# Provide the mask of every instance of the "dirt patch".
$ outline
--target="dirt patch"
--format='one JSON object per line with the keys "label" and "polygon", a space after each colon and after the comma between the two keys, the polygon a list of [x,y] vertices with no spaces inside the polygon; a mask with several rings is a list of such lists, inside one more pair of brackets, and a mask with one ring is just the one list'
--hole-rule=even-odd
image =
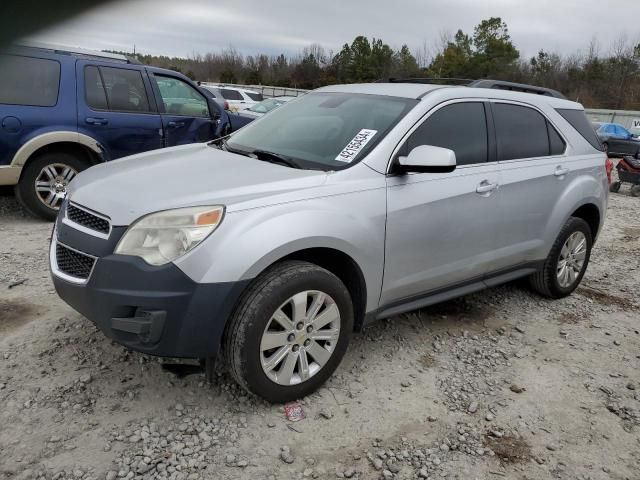
{"label": "dirt patch", "polygon": [[589,316],[585,315],[581,315],[574,312],[562,312],[556,316],[556,321],[561,324],[579,324],[589,320]]}
{"label": "dirt patch", "polygon": [[34,317],[40,313],[37,307],[23,301],[0,300],[0,332],[6,333],[31,321]]}
{"label": "dirt patch", "polygon": [[640,228],[636,227],[625,227],[621,229],[624,236],[622,241],[634,241],[640,239]]}
{"label": "dirt patch", "polygon": [[421,366],[426,369],[433,367],[437,365],[437,361],[434,357],[434,356],[428,353],[424,353],[426,354],[421,355],[418,361]]}
{"label": "dirt patch", "polygon": [[610,306],[614,306],[624,310],[629,310],[635,306],[630,300],[588,287],[582,286],[575,291],[578,293],[603,305]]}
{"label": "dirt patch", "polygon": [[420,315],[424,317],[438,317],[442,319],[450,320],[455,322],[474,323],[478,323],[483,324],[492,315],[493,311],[489,306],[472,302],[465,298],[458,299],[439,304],[434,305],[420,310]]}
{"label": "dirt patch", "polygon": [[497,437],[487,434],[485,437],[485,445],[490,448],[503,463],[513,464],[516,463],[524,463],[529,461],[531,457],[531,448],[527,442],[524,439],[510,435],[505,435],[501,437]]}

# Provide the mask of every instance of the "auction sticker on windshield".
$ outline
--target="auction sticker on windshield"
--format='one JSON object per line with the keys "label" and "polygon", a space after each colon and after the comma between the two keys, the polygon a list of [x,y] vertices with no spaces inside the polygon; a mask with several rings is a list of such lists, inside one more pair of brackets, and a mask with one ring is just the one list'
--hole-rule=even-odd
{"label": "auction sticker on windshield", "polygon": [[362,129],[347,145],[338,155],[335,160],[347,163],[351,163],[358,154],[375,135],[378,130]]}

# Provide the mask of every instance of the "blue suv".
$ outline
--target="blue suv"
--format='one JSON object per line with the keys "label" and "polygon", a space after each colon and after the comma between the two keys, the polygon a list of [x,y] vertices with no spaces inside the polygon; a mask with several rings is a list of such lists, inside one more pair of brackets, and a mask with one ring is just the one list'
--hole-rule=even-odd
{"label": "blue suv", "polygon": [[95,164],[159,148],[206,141],[231,133],[234,114],[228,114],[214,101],[206,97],[191,80],[177,72],[143,65],[125,56],[91,51],[70,51],[47,46],[14,46],[0,53],[0,185],[15,185],[16,196],[30,213],[49,220],[54,219],[66,194],[68,183],[81,171]]}

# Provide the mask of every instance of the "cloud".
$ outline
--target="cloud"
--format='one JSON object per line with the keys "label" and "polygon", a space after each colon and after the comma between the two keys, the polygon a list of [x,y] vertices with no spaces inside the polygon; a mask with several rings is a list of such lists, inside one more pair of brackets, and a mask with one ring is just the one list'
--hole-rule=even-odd
{"label": "cloud", "polygon": [[435,45],[442,32],[455,33],[458,28],[470,33],[481,20],[493,16],[500,16],[507,22],[512,38],[524,57],[532,56],[540,49],[567,54],[586,48],[593,37],[597,38],[606,51],[621,34],[627,33],[631,41],[640,42],[637,26],[638,18],[635,14],[625,15],[620,12],[634,12],[638,0],[618,0],[614,9],[601,0],[537,0],[533,2],[518,0],[405,0],[398,2],[375,0],[325,0],[321,1],[297,0],[194,0],[178,2],[174,0],[131,0],[109,4],[34,36],[39,41],[96,49],[135,50],[145,53],[186,56],[196,53],[216,52],[231,45],[245,54],[265,53],[294,55],[310,44],[317,43],[334,52],[358,35],[380,38],[396,48],[406,43],[414,49],[424,44]]}

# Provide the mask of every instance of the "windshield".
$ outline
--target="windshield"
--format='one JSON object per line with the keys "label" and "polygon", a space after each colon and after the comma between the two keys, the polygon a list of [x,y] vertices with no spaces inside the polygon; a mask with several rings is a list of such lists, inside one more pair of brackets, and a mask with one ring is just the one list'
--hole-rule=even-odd
{"label": "windshield", "polygon": [[266,113],[281,105],[286,102],[281,100],[271,99],[260,102],[247,110],[252,111],[258,113]]}
{"label": "windshield", "polygon": [[228,147],[241,153],[250,153],[256,151],[268,152],[293,159],[302,168],[329,170],[336,170],[347,168],[361,159],[382,140],[404,115],[418,103],[413,99],[361,94],[317,92],[308,94],[301,98],[278,108],[268,115],[248,125],[230,137],[227,143]]}

